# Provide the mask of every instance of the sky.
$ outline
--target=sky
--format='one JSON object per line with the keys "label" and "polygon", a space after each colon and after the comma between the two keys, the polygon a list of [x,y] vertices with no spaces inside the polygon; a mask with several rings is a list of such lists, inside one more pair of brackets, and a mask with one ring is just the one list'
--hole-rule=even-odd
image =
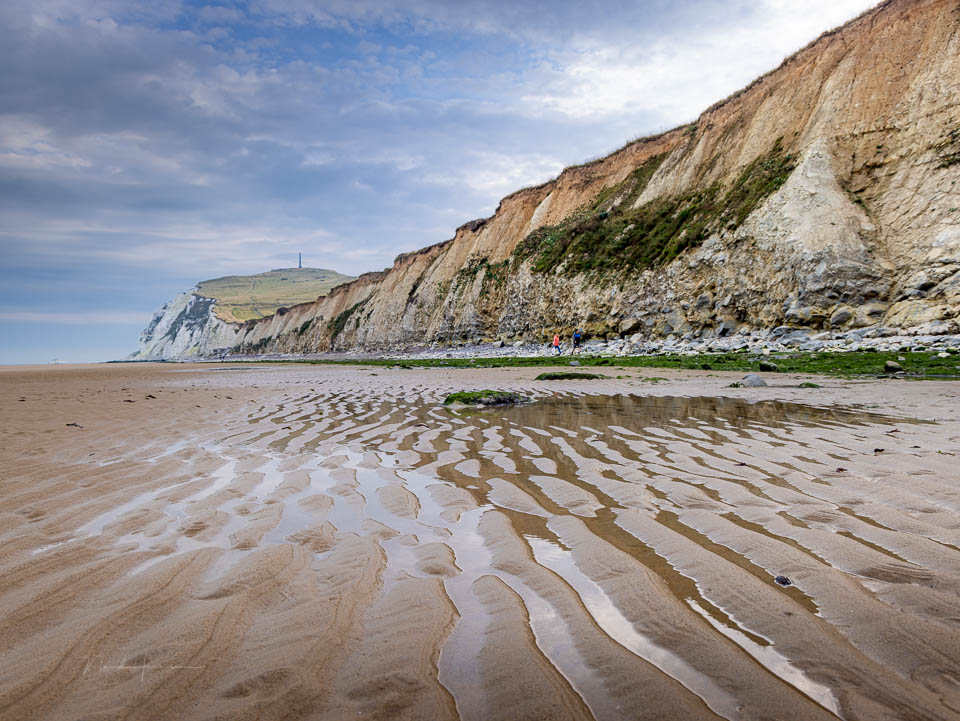
{"label": "sky", "polygon": [[493,213],[502,195],[553,178],[563,167],[607,154],[630,139],[675,127],[774,67],[795,50],[874,5],[873,0],[652,0],[634,2],[577,0],[251,0],[247,2],[188,0],[2,0],[0,9],[0,363],[92,362],[125,357],[136,349],[140,331],[164,303],[204,279],[295,266],[300,251],[306,265],[354,275],[390,266],[397,255],[449,238],[458,225]]}

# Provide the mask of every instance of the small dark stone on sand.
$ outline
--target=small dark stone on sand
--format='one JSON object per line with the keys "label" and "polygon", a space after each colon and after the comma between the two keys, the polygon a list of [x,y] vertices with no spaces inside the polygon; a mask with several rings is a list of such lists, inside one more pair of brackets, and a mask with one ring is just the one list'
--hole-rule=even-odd
{"label": "small dark stone on sand", "polygon": [[784,575],[774,577],[774,582],[781,586],[786,587],[792,585],[792,581]]}
{"label": "small dark stone on sand", "polygon": [[839,473],[846,472],[847,470],[847,469],[842,467],[838,467],[837,469],[836,467],[836,472]]}
{"label": "small dark stone on sand", "polygon": [[82,428],[82,426],[76,423],[72,422],[70,423],[65,423],[66,427],[69,427]]}
{"label": "small dark stone on sand", "polygon": [[884,449],[882,448],[875,448],[874,451],[875,454],[878,454],[884,452]]}

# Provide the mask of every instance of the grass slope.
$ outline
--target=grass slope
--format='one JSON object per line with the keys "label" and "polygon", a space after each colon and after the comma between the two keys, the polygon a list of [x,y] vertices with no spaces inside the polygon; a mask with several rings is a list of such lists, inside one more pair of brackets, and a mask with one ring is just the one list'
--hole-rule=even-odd
{"label": "grass slope", "polygon": [[336,286],[355,279],[328,269],[302,268],[274,270],[251,276],[229,276],[200,282],[195,295],[217,299],[215,313],[222,320],[229,322],[238,322],[265,317],[275,314],[279,308],[315,300],[318,296],[325,295]]}

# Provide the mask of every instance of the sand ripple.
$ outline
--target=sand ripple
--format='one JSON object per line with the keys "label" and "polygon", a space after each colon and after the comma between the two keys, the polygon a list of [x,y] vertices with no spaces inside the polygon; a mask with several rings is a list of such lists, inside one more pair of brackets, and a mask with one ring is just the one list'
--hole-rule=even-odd
{"label": "sand ripple", "polygon": [[671,394],[610,379],[589,387],[536,384],[514,370],[500,377],[500,386],[535,395],[535,405],[499,410],[447,410],[438,401],[472,376],[357,369],[284,369],[239,373],[139,368],[27,373],[2,379],[4,412],[24,397],[16,423],[6,414],[2,496],[0,716],[4,719],[462,718],[467,719],[950,719],[960,715],[960,497],[956,468],[957,428],[864,411],[693,394],[689,385]]}

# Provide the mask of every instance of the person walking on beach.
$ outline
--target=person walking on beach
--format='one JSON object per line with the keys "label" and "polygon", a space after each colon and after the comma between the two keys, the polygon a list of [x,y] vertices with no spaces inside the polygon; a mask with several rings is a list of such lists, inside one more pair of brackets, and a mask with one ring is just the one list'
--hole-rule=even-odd
{"label": "person walking on beach", "polygon": [[573,342],[572,347],[571,354],[579,353],[582,339],[582,336],[579,328],[574,330],[573,338]]}
{"label": "person walking on beach", "polygon": [[556,355],[561,355],[560,344],[560,339],[559,334],[555,334],[553,340],[553,345]]}

